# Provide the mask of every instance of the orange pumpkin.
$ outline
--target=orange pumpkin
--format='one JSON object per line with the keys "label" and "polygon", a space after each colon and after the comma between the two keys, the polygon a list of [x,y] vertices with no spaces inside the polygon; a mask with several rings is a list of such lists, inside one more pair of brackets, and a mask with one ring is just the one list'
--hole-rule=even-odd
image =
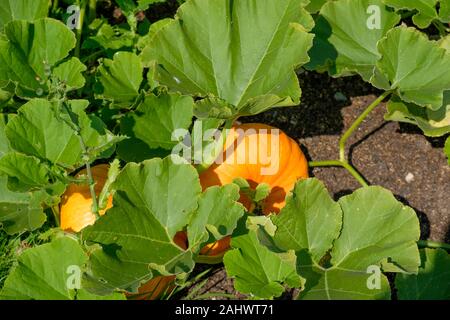
{"label": "orange pumpkin", "polygon": [[[308,177],[308,169],[307,160],[296,142],[281,131],[272,131],[276,128],[264,124],[251,123],[232,126],[227,137],[224,150],[221,156],[222,163],[216,163],[200,174],[200,179],[203,190],[211,186],[230,184],[237,178],[242,178],[247,180],[251,188],[256,188],[257,184],[266,183],[271,187],[271,191],[267,198],[261,203],[263,214],[278,213],[285,204],[286,195],[292,190],[297,180]],[[230,238],[228,237],[203,248],[201,252],[211,256],[221,254],[229,248]],[[242,192],[239,200],[249,211],[253,210],[252,200]],[[260,153],[269,156],[270,161],[262,161]]]}
{"label": "orange pumpkin", "polygon": [[[63,195],[60,208],[60,223],[63,230],[71,232],[79,232],[86,226],[94,224],[95,220],[95,216],[92,212],[92,200],[89,185],[83,185],[71,184]],[[109,165],[102,164],[91,168],[93,178],[96,182],[95,189],[96,194],[99,195],[103,188],[108,176]],[[100,210],[99,214],[104,215],[107,210],[112,207],[112,197],[110,196],[107,202],[107,206],[105,210]],[[86,170],[82,170],[77,176],[86,175]]]}

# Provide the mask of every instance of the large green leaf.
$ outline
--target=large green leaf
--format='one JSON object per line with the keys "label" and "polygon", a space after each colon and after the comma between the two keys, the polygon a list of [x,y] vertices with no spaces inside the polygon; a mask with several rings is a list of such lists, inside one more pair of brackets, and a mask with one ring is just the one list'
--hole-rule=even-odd
{"label": "large green leaf", "polygon": [[418,274],[399,274],[396,276],[395,283],[397,290],[397,295],[400,300],[450,300],[450,255],[445,251],[441,249],[424,249],[420,252],[422,262]]}
{"label": "large green leaf", "polygon": [[276,253],[270,250],[262,244],[258,238],[257,230],[250,230],[246,233],[232,237],[231,245],[233,249],[226,253],[224,257],[224,262],[228,276],[235,277],[234,285],[239,292],[252,294],[258,297],[267,299],[280,296],[285,290],[284,283],[290,287],[295,288],[301,287],[305,281],[296,273],[296,257],[293,251],[286,253]]}
{"label": "large green leaf", "polygon": [[239,199],[239,187],[235,183],[220,187],[217,186],[208,188],[202,195],[199,200],[199,206],[187,229],[188,233],[189,244],[191,248],[197,246],[199,250],[202,245],[216,241],[232,234],[237,225],[238,220],[242,217],[245,211],[243,206],[237,202]]}
{"label": "large green leaf", "polygon": [[21,232],[34,230],[42,226],[46,219],[46,216],[43,211],[42,202],[45,198],[42,192],[32,193],[18,193],[10,191],[7,186],[8,179],[5,175],[0,175],[0,224],[5,231],[9,234],[13,234]]}
{"label": "large green leaf", "polygon": [[172,140],[173,130],[180,129],[188,130],[192,123],[194,102],[191,97],[178,94],[169,94],[163,93],[158,96],[152,94],[145,97],[145,99],[134,112],[128,113],[125,118],[121,120],[121,133],[132,138],[131,140],[126,140],[121,144],[136,143],[132,141],[136,138],[144,143],[151,149],[161,148],[170,150],[179,142]]}
{"label": "large green leaf", "polygon": [[301,93],[294,69],[309,61],[307,52],[311,46],[312,36],[301,23],[308,20],[309,14],[303,7],[304,2],[300,0],[220,0],[216,1],[200,0],[191,0],[179,7],[176,18],[166,25],[153,37],[151,42],[144,50],[141,56],[144,63],[149,66],[155,60],[159,65],[156,79],[171,89],[187,94],[203,96],[213,95],[236,107],[239,114],[257,113],[275,106],[294,105],[298,103]]}
{"label": "large green leaf", "polygon": [[307,249],[316,261],[320,260],[332,246],[332,244],[339,234],[342,222],[342,213],[339,204],[332,200],[324,186],[319,180],[309,179],[297,184],[293,190],[292,195],[287,198],[286,205],[282,210],[282,214],[272,217],[272,220],[278,227],[274,240],[279,247],[285,249],[292,249],[296,251]]}
{"label": "large green leaf", "polygon": [[408,0],[383,0],[384,3],[398,10],[405,9],[412,11],[416,11],[412,18],[414,24],[423,29],[429,27],[433,20],[438,20],[441,16],[445,22],[445,16],[444,11],[443,9],[441,15],[438,15],[436,4],[440,3],[442,7],[443,6],[447,5],[448,1],[446,0],[441,1],[439,0],[416,0],[412,1]]}
{"label": "large green leaf", "polygon": [[129,108],[132,106],[139,94],[140,86],[143,80],[143,68],[140,60],[135,54],[128,52],[118,52],[114,55],[113,60],[105,59],[98,68],[100,85],[98,97],[111,100],[115,106]]}
{"label": "large green leaf", "polygon": [[444,91],[444,101],[443,106],[436,111],[421,107],[411,103],[404,103],[397,97],[392,98],[387,105],[388,112],[385,116],[386,120],[396,121],[410,123],[418,126],[423,131],[425,135],[435,137],[442,136],[450,132],[450,91]]}
{"label": "large green leaf", "polygon": [[8,176],[9,177],[9,181],[8,185],[10,189],[14,191],[25,192],[46,187],[51,183],[49,183],[50,175],[49,168],[37,158],[14,152],[11,152],[0,158],[0,172]]}
{"label": "large green leaf", "polygon": [[[377,49],[377,42],[393,27],[400,21],[400,16],[388,10],[383,4],[381,0],[339,0],[326,3],[322,8],[313,31],[316,35],[313,48],[310,52],[311,60],[307,68],[316,69],[325,69],[333,76],[344,76],[359,73],[364,80],[368,81],[372,75],[376,61],[381,57]],[[379,14],[379,25],[375,24],[378,16],[370,17],[378,12],[367,11],[370,6],[376,6],[380,9]]]}
{"label": "large green leaf", "polygon": [[[74,130],[61,113],[62,111],[57,109],[57,105],[43,99],[32,99],[18,110],[18,115],[9,121],[6,127],[6,134],[11,144],[12,148],[25,154],[34,156],[40,159],[45,159],[54,163],[67,167],[78,166],[82,164],[82,160],[83,150],[80,144],[80,141]],[[100,148],[105,145],[108,147],[113,137],[105,128],[103,123],[97,118],[88,117],[84,111],[88,104],[87,100],[72,100],[69,105],[77,117],[79,125],[82,129],[82,135],[87,147],[96,148]]]}
{"label": "large green leaf", "polygon": [[7,121],[7,115],[3,114],[0,114],[0,158],[5,154],[9,152],[10,150],[10,145],[8,140],[6,136],[5,130]]}
{"label": "large green leaf", "polygon": [[[88,258],[76,240],[68,237],[62,237],[51,242],[25,251],[19,256],[18,264],[8,277],[3,288],[0,292],[0,299],[16,300],[45,300],[102,299],[102,297],[97,297],[87,292],[81,288],[72,288],[74,282],[77,283],[76,279],[71,280],[71,276],[77,276],[77,271],[81,281],[81,271]],[[111,299],[124,299],[122,294],[116,294],[107,298]]]}
{"label": "large green leaf", "polygon": [[[381,272],[382,264],[387,261],[394,264],[403,272],[416,272],[420,263],[416,242],[420,233],[418,220],[413,210],[400,204],[390,192],[379,187],[368,187],[357,190],[351,195],[342,198],[337,202],[342,212],[338,213],[336,206],[326,193],[324,186],[314,179],[298,181],[292,196],[288,197],[287,204],[277,217],[271,218],[277,227],[274,238],[276,246],[285,250],[292,249],[297,252],[297,269],[299,274],[306,279],[306,288],[301,294],[301,299],[383,299],[391,297],[388,280]],[[368,284],[375,276],[379,281],[373,289]],[[342,224],[340,234],[337,232]],[[327,251],[332,242],[333,246]],[[343,219],[338,218],[342,215]]]}
{"label": "large green leaf", "polygon": [[439,109],[443,104],[443,92],[450,89],[450,74],[446,71],[450,69],[450,53],[439,46],[439,43],[431,41],[422,33],[413,28],[409,28],[404,26],[393,28],[378,44],[378,49],[383,57],[377,62],[375,73],[371,80],[374,85],[385,90],[395,90],[399,97],[406,102],[428,107],[434,110]]}
{"label": "large green leaf", "polygon": [[27,0],[0,0],[0,32],[2,32],[5,25],[9,22],[13,20],[21,20],[34,21],[34,20],[46,17],[48,12],[49,2],[48,0],[35,0],[31,1]]}
{"label": "large green leaf", "polygon": [[0,40],[0,80],[11,80],[17,84],[17,94],[22,97],[34,97],[45,94],[48,90],[47,81],[51,75],[51,70],[55,66],[68,55],[69,51],[73,49],[76,42],[74,33],[69,30],[62,22],[53,19],[45,18],[34,22],[18,21],[11,22],[5,27],[5,31],[7,40]]}
{"label": "large green leaf", "polygon": [[157,158],[146,161],[141,164],[128,164],[116,180],[115,189],[121,191],[126,192],[126,197],[130,202],[139,206],[147,208],[153,217],[167,230],[168,234],[172,237],[185,226],[188,224],[192,214],[197,208],[197,198],[201,192],[201,187],[196,170],[191,166],[187,164],[180,164],[173,162],[172,157],[168,157],[162,160]]}
{"label": "large green leaf", "polygon": [[83,238],[91,242],[102,245],[102,249],[93,252],[91,262],[91,277],[103,279],[102,283],[103,287],[118,287],[134,291],[142,280],[151,278],[154,271],[164,274],[174,274],[188,272],[193,268],[192,251],[184,251],[173,242],[173,237],[187,225],[197,207],[197,199],[202,191],[197,172],[193,167],[187,164],[174,164],[170,157],[163,160],[157,158],[138,164],[128,164],[118,177],[114,185],[116,192],[114,199],[114,206],[92,226],[87,228],[83,232]]}

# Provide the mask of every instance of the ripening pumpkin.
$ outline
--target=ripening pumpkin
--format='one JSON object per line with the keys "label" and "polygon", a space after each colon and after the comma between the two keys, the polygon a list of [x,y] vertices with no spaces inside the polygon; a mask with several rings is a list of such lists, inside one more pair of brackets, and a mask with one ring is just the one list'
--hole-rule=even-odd
{"label": "ripening pumpkin", "polygon": [[[89,185],[83,185],[71,184],[63,195],[60,208],[60,222],[62,230],[73,232],[79,232],[86,226],[94,224],[95,220],[95,216],[92,212],[92,200]],[[91,168],[93,178],[96,182],[95,189],[96,194],[99,195],[107,179],[109,166],[105,164],[101,164]],[[110,196],[107,202],[107,206],[105,210],[100,210],[98,214],[104,215],[107,210],[112,207],[112,197]],[[77,176],[86,175],[86,170],[82,170]]]}
{"label": "ripening pumpkin", "polygon": [[[278,213],[285,204],[285,197],[293,188],[298,179],[308,178],[308,167],[306,158],[297,143],[280,130],[277,134],[272,130],[276,128],[263,124],[253,123],[234,125],[227,136],[224,150],[221,156],[222,163],[216,163],[200,174],[200,179],[203,190],[211,186],[229,184],[239,177],[247,180],[251,188],[256,188],[257,184],[266,183],[271,187],[271,191],[267,198],[262,202],[262,212],[266,215],[270,213]],[[229,248],[230,238],[227,237],[204,248],[200,252],[211,256],[221,254]],[[252,200],[246,195],[241,193],[239,201],[249,210],[253,210]],[[260,157],[264,154],[272,157],[266,160]]]}

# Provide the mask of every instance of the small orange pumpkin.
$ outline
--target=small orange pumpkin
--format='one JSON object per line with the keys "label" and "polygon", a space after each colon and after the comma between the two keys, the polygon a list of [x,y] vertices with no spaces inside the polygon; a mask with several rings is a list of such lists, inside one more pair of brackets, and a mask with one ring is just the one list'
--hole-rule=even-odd
{"label": "small orange pumpkin", "polygon": [[[92,200],[89,185],[83,185],[71,184],[67,189],[63,195],[60,207],[60,223],[63,230],[71,232],[79,232],[85,227],[95,223],[95,216],[92,212]],[[99,195],[104,186],[108,175],[109,165],[101,164],[91,168],[93,178],[96,182],[95,189],[96,194]],[[107,202],[107,206],[105,210],[100,210],[99,214],[104,215],[106,211],[112,207],[112,197],[110,196]],[[79,177],[86,174],[86,170],[83,170],[76,176]]]}
{"label": "small orange pumpkin", "polygon": [[[267,198],[262,202],[262,210],[265,215],[272,213],[278,213],[285,204],[286,196],[293,188],[298,179],[308,178],[308,166],[306,158],[296,142],[280,130],[264,124],[250,123],[233,126],[227,137],[224,150],[221,156],[222,163],[216,163],[200,174],[200,179],[203,190],[211,186],[230,184],[237,178],[242,178],[247,180],[251,188],[256,188],[257,184],[266,183],[271,187],[271,191]],[[221,254],[229,248],[231,238],[227,237],[203,248],[201,252],[211,256]],[[253,209],[252,200],[246,195],[241,193],[239,201],[249,210]],[[261,161],[260,153],[270,156],[269,161]]]}

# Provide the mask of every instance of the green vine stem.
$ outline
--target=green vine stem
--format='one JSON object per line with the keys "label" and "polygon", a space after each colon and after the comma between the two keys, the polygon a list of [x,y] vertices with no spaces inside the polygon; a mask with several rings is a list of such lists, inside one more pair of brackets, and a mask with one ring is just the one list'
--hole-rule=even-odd
{"label": "green vine stem", "polygon": [[342,136],[339,141],[339,160],[312,161],[308,163],[310,167],[343,167],[364,187],[368,186],[368,183],[366,181],[348,161],[346,155],[346,142],[354,132],[361,124],[365,119],[382,101],[392,93],[392,91],[386,91],[381,95],[367,107],[363,113],[357,118],[346,132]]}
{"label": "green vine stem", "polygon": [[88,9],[89,7],[88,16],[88,22],[89,24],[96,18],[97,12],[96,14],[97,4],[97,0],[89,0],[89,2]]}
{"label": "green vine stem", "polygon": [[53,0],[52,3],[52,9],[51,9],[54,14],[56,13],[59,6],[59,0]]}
{"label": "green vine stem", "polygon": [[418,242],[418,246],[420,247],[424,247],[436,249],[441,249],[450,250],[450,244],[446,243],[442,243],[433,241],[425,240],[419,240]]}
{"label": "green vine stem", "polygon": [[74,117],[72,112],[68,106],[66,101],[66,97],[61,101],[62,105],[65,109],[71,120],[71,127],[75,132],[79,139],[80,145],[83,152],[83,159],[86,169],[88,180],[89,187],[92,200],[92,211],[97,220],[99,217],[99,207],[95,190],[95,186],[96,182],[93,178],[91,167],[89,160],[89,151],[87,146],[82,135],[81,128],[78,124],[78,121]]}
{"label": "green vine stem", "polygon": [[345,151],[346,143],[347,141],[354,132],[361,124],[370,113],[388,96],[393,92],[389,91],[386,91],[379,97],[368,106],[365,110],[354,122],[348,130],[344,133],[339,142],[339,156],[340,161],[345,162],[346,162],[346,158]]}
{"label": "green vine stem", "polygon": [[59,227],[60,225],[60,217],[59,219],[60,214],[58,205],[54,206],[53,205],[50,209],[52,212],[53,216],[55,220],[56,225]]}
{"label": "green vine stem", "polygon": [[357,170],[346,161],[336,160],[327,160],[325,161],[312,161],[307,164],[311,167],[342,167],[346,169],[363,187],[367,187],[369,185],[368,184],[365,180],[357,171]]}
{"label": "green vine stem", "polygon": [[440,21],[439,20],[435,20],[434,22],[433,20],[433,25],[435,26],[438,31],[440,36],[442,37],[446,37],[447,35],[447,29],[444,24]]}

